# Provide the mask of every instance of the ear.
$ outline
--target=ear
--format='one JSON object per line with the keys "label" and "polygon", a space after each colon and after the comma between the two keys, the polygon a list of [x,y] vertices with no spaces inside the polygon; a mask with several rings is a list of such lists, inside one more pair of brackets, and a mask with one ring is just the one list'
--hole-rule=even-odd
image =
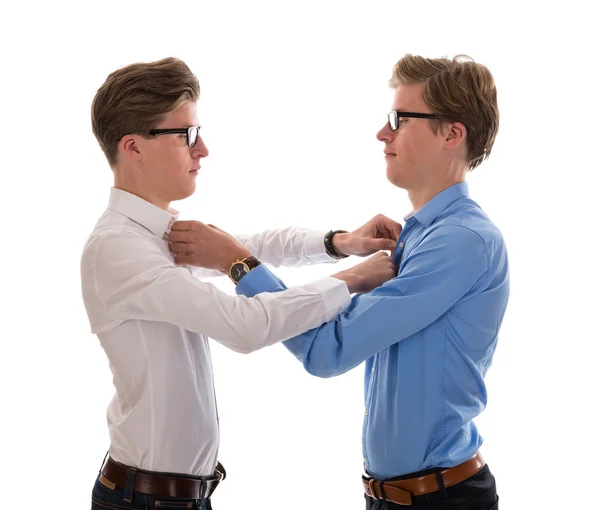
{"label": "ear", "polygon": [[139,147],[138,139],[137,135],[130,134],[124,136],[119,142],[119,148],[121,153],[124,158],[135,161],[139,161],[141,158],[141,151]]}
{"label": "ear", "polygon": [[467,130],[463,123],[456,122],[448,125],[446,129],[446,136],[444,142],[444,148],[449,149],[455,149],[459,147],[467,135]]}

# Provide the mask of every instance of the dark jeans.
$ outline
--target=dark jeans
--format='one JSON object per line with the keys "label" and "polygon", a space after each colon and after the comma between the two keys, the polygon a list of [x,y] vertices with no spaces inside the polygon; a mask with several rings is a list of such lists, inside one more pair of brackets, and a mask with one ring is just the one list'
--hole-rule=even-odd
{"label": "dark jeans", "polygon": [[177,499],[169,498],[159,498],[146,494],[134,492],[131,503],[124,501],[124,489],[118,487],[111,489],[100,483],[99,476],[96,480],[92,493],[92,510],[143,510],[158,509],[177,510],[181,509],[204,510],[211,510],[210,499],[202,500]]}
{"label": "dark jeans", "polygon": [[[413,504],[409,506],[402,506],[387,502],[387,510],[494,510],[498,510],[498,497],[496,491],[495,479],[486,463],[476,474],[462,482],[445,489],[446,496],[440,491],[420,496],[413,497]],[[376,500],[365,495],[367,510],[386,510],[386,503],[380,500]],[[396,480],[404,478],[410,478],[433,472],[436,470],[426,471],[396,478]]]}

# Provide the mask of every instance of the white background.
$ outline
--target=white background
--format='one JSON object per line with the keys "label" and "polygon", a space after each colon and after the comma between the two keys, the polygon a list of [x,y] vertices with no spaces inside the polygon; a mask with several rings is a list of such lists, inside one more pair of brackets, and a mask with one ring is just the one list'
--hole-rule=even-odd
{"label": "white background", "polygon": [[[97,339],[90,332],[79,289],[79,258],[84,241],[107,202],[112,175],[90,130],[90,104],[96,90],[113,69],[134,62],[177,56],[191,67],[201,82],[200,119],[211,155],[204,161],[195,196],[176,204],[184,219],[199,219],[238,233],[291,225],[353,229],[379,212],[400,220],[410,209],[405,193],[387,182],[381,144],[374,138],[391,106],[392,91],[386,86],[394,63],[407,52],[433,57],[466,53],[490,67],[498,85],[501,127],[491,158],[468,177],[471,193],[505,234],[511,263],[512,293],[493,366],[488,374],[489,406],[477,422],[485,441],[483,453],[496,477],[503,509],[598,508],[597,483],[598,329],[597,210],[598,158],[597,51],[600,47],[594,18],[586,2],[306,2],[178,2],[155,3],[28,2],[17,8],[3,3],[0,12],[0,168],[3,228],[1,257],[0,500],[1,508],[89,509],[92,484],[108,445],[105,411],[113,392],[110,371]],[[213,498],[215,508],[364,508],[361,484],[362,366],[340,377],[323,381],[309,376],[281,345],[245,357],[212,343],[222,431],[220,458],[230,474]],[[289,285],[306,282],[337,270],[330,265],[277,272]]]}

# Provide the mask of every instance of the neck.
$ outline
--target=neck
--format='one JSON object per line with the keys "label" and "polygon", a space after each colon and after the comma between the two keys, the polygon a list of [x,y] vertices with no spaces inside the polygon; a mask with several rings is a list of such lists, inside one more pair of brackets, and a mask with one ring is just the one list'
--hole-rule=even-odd
{"label": "neck", "polygon": [[115,170],[114,187],[137,196],[168,212],[171,203],[161,198],[159,194],[145,188],[139,183],[134,180],[124,178],[124,175]]}
{"label": "neck", "polygon": [[415,213],[428,203],[431,199],[444,190],[451,186],[465,181],[465,175],[464,174],[454,176],[453,178],[426,184],[421,187],[407,190],[408,196],[413,208],[413,213]]}

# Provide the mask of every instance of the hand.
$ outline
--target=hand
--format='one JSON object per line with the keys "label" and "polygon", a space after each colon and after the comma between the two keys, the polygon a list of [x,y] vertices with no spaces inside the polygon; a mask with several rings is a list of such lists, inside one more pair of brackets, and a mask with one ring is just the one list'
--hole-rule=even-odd
{"label": "hand", "polygon": [[378,253],[365,261],[349,269],[333,275],[332,276],[346,282],[350,293],[366,293],[378,287],[390,279],[397,276],[398,268],[394,263],[392,257],[385,253]]}
{"label": "hand", "polygon": [[339,233],[333,236],[332,243],[338,254],[364,256],[370,255],[380,250],[387,250],[394,251],[396,244],[402,230],[402,226],[398,223],[383,215],[379,214],[364,225],[349,233]]}
{"label": "hand", "polygon": [[227,274],[233,262],[252,256],[251,252],[238,243],[231,235],[212,225],[208,225],[198,221],[176,221],[172,226],[169,236],[169,249],[175,254],[175,264],[186,264],[218,270]]}

